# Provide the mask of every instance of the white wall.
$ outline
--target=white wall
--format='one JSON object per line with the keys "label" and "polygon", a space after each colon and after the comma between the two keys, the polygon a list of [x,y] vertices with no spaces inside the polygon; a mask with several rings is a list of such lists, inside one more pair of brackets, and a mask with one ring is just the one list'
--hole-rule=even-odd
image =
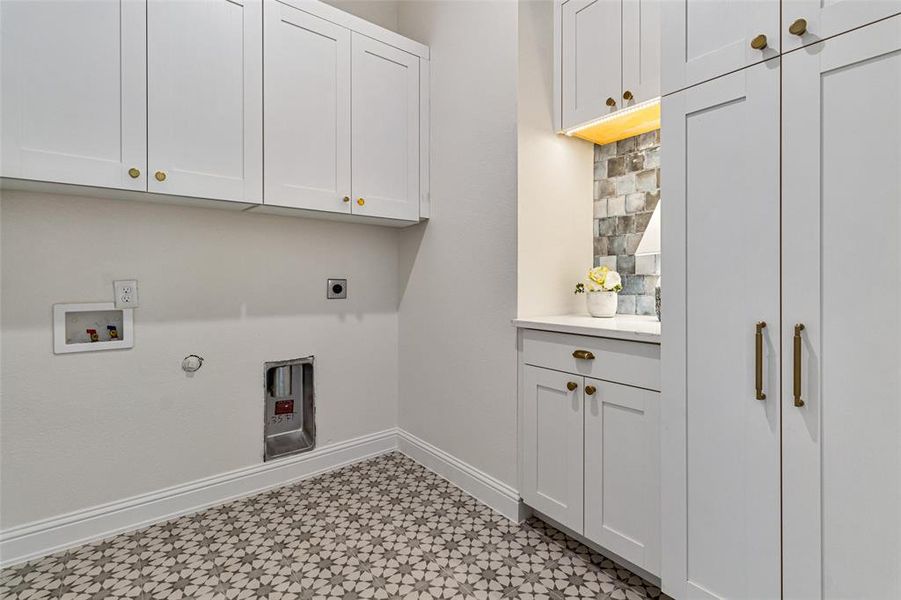
{"label": "white wall", "polygon": [[452,0],[401,2],[398,31],[431,46],[431,222],[401,233],[401,274],[403,293],[399,310],[400,380],[399,426],[504,482],[516,486],[515,437],[515,333],[510,321],[516,316],[515,237],[516,133],[516,2],[469,2]]}
{"label": "white wall", "polygon": [[328,4],[359,17],[393,31],[397,31],[398,23],[398,4],[397,0],[323,0]]}
{"label": "white wall", "polygon": [[575,285],[593,264],[593,236],[592,227],[593,143],[556,134],[553,128],[553,2],[549,0],[530,0],[519,3],[518,134],[518,241],[518,316],[552,315],[586,311],[584,297],[573,293]]}
{"label": "white wall", "polygon": [[[0,527],[9,527],[258,463],[262,454],[262,362],[311,355],[316,355],[318,445],[341,441],[396,425],[397,367],[398,231],[386,228],[135,202],[3,192],[0,208],[2,379],[0,386]],[[53,356],[50,307],[60,301],[111,301],[113,279],[138,278],[141,306],[135,312],[135,348],[128,350]],[[325,300],[326,278],[348,276],[350,297],[345,301]],[[183,356],[195,352],[207,360],[192,379],[179,369]]]}

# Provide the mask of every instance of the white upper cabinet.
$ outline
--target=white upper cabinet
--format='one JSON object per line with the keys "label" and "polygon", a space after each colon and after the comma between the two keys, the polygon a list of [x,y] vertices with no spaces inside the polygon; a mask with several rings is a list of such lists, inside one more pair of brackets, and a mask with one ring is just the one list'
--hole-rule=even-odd
{"label": "white upper cabinet", "polygon": [[419,57],[355,32],[352,37],[352,96],[351,141],[353,166],[352,181],[354,214],[415,221],[419,215],[420,157],[420,88]]}
{"label": "white upper cabinet", "polygon": [[622,0],[570,0],[562,5],[562,128],[569,128],[591,121],[612,111],[619,105],[622,89]]}
{"label": "white upper cabinet", "polygon": [[176,2],[168,0],[149,0],[147,10],[148,147],[149,192],[258,203],[262,200],[262,7],[260,0],[187,0]]}
{"label": "white upper cabinet", "polygon": [[265,7],[264,83],[265,87],[265,204],[343,213],[351,213],[351,34],[350,30],[274,0],[267,0]]}
{"label": "white upper cabinet", "polygon": [[780,0],[669,0],[663,2],[662,25],[662,92],[666,94],[709,80],[778,55],[780,43]]}
{"label": "white upper cabinet", "polygon": [[622,81],[623,95],[622,106],[629,106],[652,99],[660,96],[660,62],[661,58],[660,47],[660,0],[623,0],[622,7]]}
{"label": "white upper cabinet", "polygon": [[783,25],[782,29],[783,51],[788,51],[823,40],[896,14],[901,14],[901,0],[835,0],[828,2],[821,0],[783,0],[782,7]]}
{"label": "white upper cabinet", "polygon": [[138,0],[106,1],[89,0],[43,1],[5,1],[0,4],[2,27],[2,155],[0,169],[3,177],[136,190],[146,190],[146,137],[145,2]]}

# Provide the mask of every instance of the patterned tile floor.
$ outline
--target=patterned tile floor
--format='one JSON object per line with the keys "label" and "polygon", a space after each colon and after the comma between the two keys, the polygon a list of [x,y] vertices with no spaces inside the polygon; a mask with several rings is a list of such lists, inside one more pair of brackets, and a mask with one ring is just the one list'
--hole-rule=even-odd
{"label": "patterned tile floor", "polygon": [[117,598],[148,599],[383,599],[538,599],[603,598],[636,600],[661,597],[657,588],[535,519],[520,526],[505,519],[446,481],[399,453],[390,453],[292,485],[0,571],[0,598],[17,600],[55,598],[86,600]]}

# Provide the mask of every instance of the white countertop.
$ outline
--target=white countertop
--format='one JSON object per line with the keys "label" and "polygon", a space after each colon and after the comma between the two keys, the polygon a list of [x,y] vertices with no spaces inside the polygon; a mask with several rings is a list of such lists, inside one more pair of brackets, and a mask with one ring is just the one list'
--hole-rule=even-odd
{"label": "white countertop", "polygon": [[512,322],[517,328],[534,329],[548,331],[654,343],[660,343],[661,324],[655,316],[619,315],[609,318],[596,318],[586,314],[574,315],[545,316],[516,319]]}

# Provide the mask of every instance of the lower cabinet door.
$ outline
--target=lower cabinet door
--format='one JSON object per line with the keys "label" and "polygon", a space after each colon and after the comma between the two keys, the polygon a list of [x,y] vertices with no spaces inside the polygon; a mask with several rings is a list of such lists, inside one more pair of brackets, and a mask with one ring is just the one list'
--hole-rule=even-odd
{"label": "lower cabinet door", "polygon": [[582,377],[525,365],[523,369],[521,446],[522,450],[522,499],[531,507],[581,535],[583,531],[583,399]]}
{"label": "lower cabinet door", "polygon": [[584,469],[585,487],[585,537],[655,575],[659,573],[660,548],[659,495],[659,447],[658,426],[660,393],[649,390],[592,379],[585,379]]}

